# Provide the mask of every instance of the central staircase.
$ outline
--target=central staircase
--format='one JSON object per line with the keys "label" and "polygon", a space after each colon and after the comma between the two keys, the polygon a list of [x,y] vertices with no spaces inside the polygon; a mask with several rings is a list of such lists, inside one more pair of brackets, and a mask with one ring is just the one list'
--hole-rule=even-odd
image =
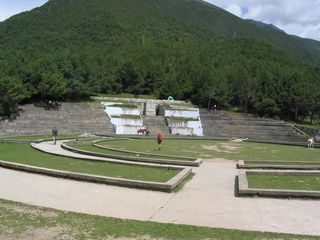
{"label": "central staircase", "polygon": [[143,118],[143,123],[144,127],[149,127],[151,130],[151,135],[155,135],[157,134],[159,130],[165,135],[170,135],[169,129],[166,123],[165,118],[166,117],[160,116],[142,116]]}

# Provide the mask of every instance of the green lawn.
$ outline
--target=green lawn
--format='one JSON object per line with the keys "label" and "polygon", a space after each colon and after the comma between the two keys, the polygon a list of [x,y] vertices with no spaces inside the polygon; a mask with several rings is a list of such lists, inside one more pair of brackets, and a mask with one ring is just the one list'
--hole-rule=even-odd
{"label": "green lawn", "polygon": [[272,189],[295,190],[307,190],[320,191],[320,174],[316,175],[287,175],[274,173],[266,174],[247,173],[247,177],[249,186],[249,188],[264,189]]}
{"label": "green lawn", "polygon": [[[52,139],[52,135],[31,135],[29,136],[10,136],[2,138],[0,138],[0,140],[14,140],[31,141],[36,141],[40,140],[45,139],[51,140]],[[74,138],[72,137],[76,138],[80,136],[78,135],[59,135],[58,138],[59,139]]]}
{"label": "green lawn", "polygon": [[[66,144],[74,148],[81,150],[110,155],[116,156],[133,157],[149,158],[158,159],[166,159],[180,161],[178,160],[191,161],[197,160],[196,159],[192,159],[180,157],[168,156],[160,155],[158,150],[158,155],[147,154],[131,152],[120,151],[116,151],[107,149],[100,148],[95,146],[93,146],[91,142],[83,141],[73,141]],[[97,144],[100,145],[100,143]]]}
{"label": "green lawn", "polygon": [[320,161],[310,162],[282,162],[274,161],[270,162],[264,161],[245,161],[245,165],[297,165],[297,166],[301,165],[316,166],[320,166]]}
{"label": "green lawn", "polygon": [[73,172],[91,174],[113,177],[130,179],[146,181],[165,182],[175,176],[179,171],[175,169],[160,168],[141,166],[137,166],[125,164],[89,161],[64,157],[61,157],[43,153],[32,148],[30,145],[26,144],[0,143],[0,160],[17,163],[52,169],[63,170]]}
{"label": "green lawn", "polygon": [[[201,158],[223,158],[233,160],[237,160],[241,159],[248,160],[262,160],[307,161],[320,161],[320,149],[308,149],[304,147],[272,144],[255,143],[249,142],[237,143],[229,141],[199,140],[186,140],[164,139],[162,146],[161,154]],[[154,154],[154,153],[158,154],[157,144],[155,139],[150,139],[146,140],[131,140],[111,141],[101,142],[98,144],[113,148],[132,151],[149,153]]]}
{"label": "green lawn", "polygon": [[1,218],[0,229],[0,239],[29,239],[33,236],[39,237],[50,240],[55,239],[93,239],[97,240],[108,239],[125,239],[132,240],[137,239],[160,240],[312,240],[319,239],[319,237],[303,236],[284,234],[230,230],[214,228],[200,227],[183,225],[167,224],[129,220],[125,220],[61,211],[46,208],[36,207],[24,204],[3,200],[0,199],[0,214]]}

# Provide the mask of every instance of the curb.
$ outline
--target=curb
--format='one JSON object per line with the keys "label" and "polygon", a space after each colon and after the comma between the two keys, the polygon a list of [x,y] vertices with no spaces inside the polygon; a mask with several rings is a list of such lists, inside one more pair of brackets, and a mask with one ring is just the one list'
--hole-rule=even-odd
{"label": "curb", "polygon": [[202,162],[202,160],[192,161],[184,161],[176,160],[162,159],[140,158],[123,156],[119,156],[106,154],[93,152],[77,149],[69,146],[63,143],[62,142],[61,147],[64,149],[72,152],[91,156],[107,158],[129,161],[133,162],[148,163],[165,164],[182,166],[199,167],[199,166]]}
{"label": "curb", "polygon": [[[163,157],[174,158],[183,160],[188,159],[194,161],[198,159],[194,157],[187,157],[171,155],[166,155],[149,153],[137,152],[125,150],[119,149],[103,146],[102,146],[96,143],[104,142],[122,140],[133,140],[129,138],[125,138],[127,139],[105,139],[93,141],[93,145],[100,148],[115,151],[128,153],[145,155],[149,156],[153,156],[157,157],[158,156]],[[147,140],[152,140],[150,139],[144,139]]]}
{"label": "curb", "polygon": [[[238,177],[238,185],[239,187],[238,191],[239,197],[253,197],[257,196],[259,197],[282,198],[301,198],[320,199],[320,191],[295,190],[291,190],[265,189],[259,189],[249,188],[247,177],[247,173],[262,174],[269,174],[273,172],[267,171],[240,171]],[[299,172],[295,171],[289,172],[288,172],[279,171],[274,173],[278,173],[280,174],[301,175],[318,175],[320,174],[319,170],[318,172]]]}
{"label": "curb", "polygon": [[77,173],[65,171],[36,167],[22,164],[12,163],[4,161],[0,161],[0,167],[32,173],[40,174],[55,177],[63,178],[80,181],[90,182],[110,185],[114,185],[123,187],[144,189],[151,190],[166,192],[170,192],[178,185],[191,173],[191,169],[187,168],[182,170],[175,176],[169,180],[165,183],[161,183],[155,182],[134,180],[117,178],[100,176],[96,175]]}
{"label": "curb", "polygon": [[[237,169],[261,169],[280,170],[320,170],[320,162],[304,161],[280,161],[262,160],[264,161],[256,160],[239,160],[237,164]],[[262,162],[267,164],[254,164],[246,165],[245,162]],[[279,163],[293,163],[293,165],[289,165],[285,164],[281,165],[282,164],[271,165],[276,162]],[[294,165],[294,163],[305,163],[305,165]],[[318,163],[318,165],[314,165],[313,163]],[[312,163],[312,165],[308,165],[308,163]]]}

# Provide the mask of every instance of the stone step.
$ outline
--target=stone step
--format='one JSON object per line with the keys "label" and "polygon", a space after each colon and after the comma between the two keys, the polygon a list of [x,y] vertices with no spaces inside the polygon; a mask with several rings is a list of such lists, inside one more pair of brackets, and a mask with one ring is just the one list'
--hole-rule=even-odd
{"label": "stone step", "polygon": [[19,116],[13,120],[0,122],[1,135],[20,134],[36,134],[51,133],[52,127],[56,126],[61,134],[88,133],[92,133],[109,134],[113,133],[113,129],[108,118],[104,111],[103,107],[98,103],[92,103],[88,104],[82,103],[63,103],[60,107],[54,110],[47,110],[43,108],[35,106],[31,104],[20,106],[21,110]]}
{"label": "stone step", "polygon": [[163,134],[168,135],[170,134],[168,126],[166,124],[165,118],[162,116],[142,116],[143,118],[143,123],[145,127],[149,127],[151,131],[151,135],[155,135],[159,132],[157,131],[161,131]]}
{"label": "stone step", "polygon": [[223,111],[219,111],[209,112],[205,109],[200,109],[200,116],[202,123],[204,131],[204,135],[208,137],[225,137],[229,138],[236,137],[246,138],[260,140],[274,140],[288,141],[298,142],[296,141],[304,142],[305,138],[300,134],[284,122],[275,120],[262,118],[258,118],[254,116],[249,114],[233,113]]}

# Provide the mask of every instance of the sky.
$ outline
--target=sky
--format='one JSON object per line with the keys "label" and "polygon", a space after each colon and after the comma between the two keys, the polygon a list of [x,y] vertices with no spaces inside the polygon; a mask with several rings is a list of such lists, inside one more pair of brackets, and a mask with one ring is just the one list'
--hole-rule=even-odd
{"label": "sky", "polygon": [[[274,25],[290,34],[293,34],[301,37],[315,39],[320,41],[320,0],[205,0],[230,12],[244,19],[252,19]],[[40,6],[48,0],[0,0],[0,22],[15,14]]]}
{"label": "sky", "polygon": [[244,19],[252,19],[274,25],[290,34],[293,34],[302,37],[320,40],[320,0],[205,0],[228,11]]}

